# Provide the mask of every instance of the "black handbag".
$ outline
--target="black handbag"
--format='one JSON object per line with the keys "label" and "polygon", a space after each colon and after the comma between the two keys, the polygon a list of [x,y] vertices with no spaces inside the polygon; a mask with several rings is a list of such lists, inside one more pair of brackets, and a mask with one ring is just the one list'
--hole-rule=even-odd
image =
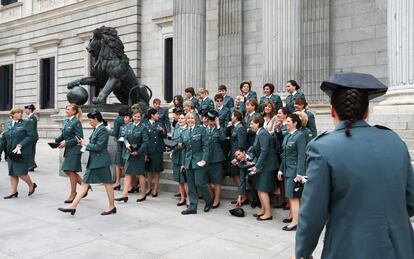
{"label": "black handbag", "polygon": [[304,184],[301,182],[295,182],[295,184],[293,190],[293,197],[296,198],[301,198],[304,187]]}
{"label": "black handbag", "polygon": [[19,154],[11,152],[8,155],[8,159],[9,157],[12,161],[19,162],[24,160],[24,159],[22,154]]}

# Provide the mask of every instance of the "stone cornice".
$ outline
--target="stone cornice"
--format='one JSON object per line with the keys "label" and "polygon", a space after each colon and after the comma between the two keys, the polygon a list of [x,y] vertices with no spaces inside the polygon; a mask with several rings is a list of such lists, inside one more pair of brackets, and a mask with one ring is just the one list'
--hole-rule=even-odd
{"label": "stone cornice", "polygon": [[152,21],[156,24],[161,27],[167,26],[172,24],[173,20],[173,12],[172,10],[169,10],[165,11],[161,11],[154,13],[152,17]]}
{"label": "stone cornice", "polygon": [[10,9],[20,6],[24,5],[23,4],[23,3],[19,1],[20,2],[17,2],[3,6],[0,7],[0,12],[6,10]]}
{"label": "stone cornice", "polygon": [[4,55],[13,54],[15,55],[18,51],[18,49],[16,48],[8,48],[6,49],[0,49],[0,56]]}
{"label": "stone cornice", "polygon": [[60,44],[61,40],[61,39],[56,38],[54,39],[50,39],[34,42],[31,43],[30,46],[35,49],[38,50],[43,48],[54,47],[58,46]]}
{"label": "stone cornice", "polygon": [[77,37],[84,41],[86,41],[92,38],[93,34],[93,32],[91,31],[86,31],[88,32],[84,32],[76,34]]}

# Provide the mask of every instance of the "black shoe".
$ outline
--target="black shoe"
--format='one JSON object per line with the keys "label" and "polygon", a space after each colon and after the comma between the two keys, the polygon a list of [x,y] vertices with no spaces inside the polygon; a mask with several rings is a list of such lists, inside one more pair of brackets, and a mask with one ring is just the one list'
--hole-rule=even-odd
{"label": "black shoe", "polygon": [[262,216],[263,215],[265,214],[260,214],[254,213],[256,214],[252,214],[254,215],[252,216],[257,218]]}
{"label": "black shoe", "polygon": [[237,200],[233,200],[229,203],[234,204],[238,203],[237,202]]}
{"label": "black shoe", "polygon": [[135,201],[137,202],[141,202],[146,200],[146,196],[145,196],[141,198],[139,198]]}
{"label": "black shoe", "polygon": [[185,200],[182,202],[177,203],[177,206],[182,206],[186,204],[186,201]]}
{"label": "black shoe", "polygon": [[158,196],[158,192],[154,193],[152,193],[152,197],[154,197],[154,198]]}
{"label": "black shoe", "polygon": [[82,198],[86,198],[88,196],[88,192],[91,191],[93,191],[92,186],[91,188],[90,184],[87,191]]}
{"label": "black shoe", "polygon": [[74,215],[76,211],[76,209],[62,208],[58,208],[58,210],[66,213],[71,213],[69,214]]}
{"label": "black shoe", "polygon": [[151,189],[145,193],[145,196],[149,196],[152,192],[152,189]]}
{"label": "black shoe", "polygon": [[113,200],[118,201],[123,201],[125,204],[128,200],[128,197],[119,197],[121,198],[116,198]]}
{"label": "black shoe", "polygon": [[297,225],[296,225],[292,227],[286,226],[283,227],[282,230],[287,231],[295,231],[297,229]]}
{"label": "black shoe", "polygon": [[241,202],[241,206],[246,205],[250,204],[249,203],[249,201],[247,198],[245,201]]}
{"label": "black shoe", "polygon": [[34,172],[34,167],[30,168],[27,170],[30,172]]}
{"label": "black shoe", "polygon": [[211,211],[210,210],[212,207],[213,202],[210,203],[205,205],[204,209],[204,213],[205,212]]}
{"label": "black shoe", "polygon": [[203,199],[203,197],[204,196],[200,195],[199,194],[198,199]]}
{"label": "black shoe", "polygon": [[211,206],[212,209],[215,209],[219,207],[220,205],[220,201],[218,204],[214,205]]}
{"label": "black shoe", "polygon": [[132,187],[130,191],[127,192],[130,193],[135,193],[139,192],[139,188],[137,187],[133,187],[133,189]]}
{"label": "black shoe", "polygon": [[259,221],[273,220],[272,219],[274,218],[271,216],[267,218],[256,217],[258,218],[255,218]]}
{"label": "black shoe", "polygon": [[114,190],[119,190],[117,191],[121,190],[121,185],[118,185],[113,187]]}
{"label": "black shoe", "polygon": [[174,197],[181,197],[181,194],[180,193],[176,193],[175,195],[174,193]]}
{"label": "black shoe", "polygon": [[197,211],[191,209],[187,209],[181,212],[182,215],[197,214]]}
{"label": "black shoe", "polygon": [[65,204],[69,204],[73,202],[73,198],[72,200],[65,200],[64,202]]}
{"label": "black shoe", "polygon": [[283,207],[283,210],[290,210],[290,207],[285,207],[287,206]]}
{"label": "black shoe", "polygon": [[35,183],[33,183],[32,192],[31,190],[28,194],[28,196],[30,196],[34,193],[36,188],[37,188],[37,184]]}
{"label": "black shoe", "polygon": [[117,210],[116,211],[116,207],[115,207],[109,211],[105,211],[100,214],[104,216],[105,215],[116,214]]}
{"label": "black shoe", "polygon": [[14,192],[16,193],[3,197],[5,199],[17,198],[18,196],[18,192]]}
{"label": "black shoe", "polygon": [[281,221],[284,223],[291,223],[292,222],[292,218],[288,219],[290,218],[286,218]]}

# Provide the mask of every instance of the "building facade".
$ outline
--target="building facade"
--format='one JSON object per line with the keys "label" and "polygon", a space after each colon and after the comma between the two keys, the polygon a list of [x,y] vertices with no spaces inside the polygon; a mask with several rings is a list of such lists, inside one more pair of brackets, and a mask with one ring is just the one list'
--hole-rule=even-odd
{"label": "building facade", "polygon": [[[116,28],[125,48],[131,66],[142,83],[151,87],[155,96],[169,103],[173,95],[182,94],[185,87],[205,87],[215,94],[218,85],[226,84],[231,95],[238,94],[240,81],[251,80],[254,89],[260,96],[263,83],[273,82],[279,95],[285,96],[285,82],[290,79],[297,80],[310,103],[315,107],[327,104],[327,99],[319,89],[320,82],[332,73],[354,71],[371,73],[390,86],[389,93],[374,108],[373,122],[391,119],[401,124],[401,130],[413,130],[414,96],[414,20],[414,3],[409,0],[167,0],[3,0],[0,10],[0,121],[6,120],[9,108],[33,103],[38,109],[40,127],[45,129],[56,126],[50,115],[62,113],[66,104],[67,82],[89,75],[91,59],[85,48],[88,43],[94,29],[103,25]],[[117,99],[112,95],[107,102],[116,103]],[[86,86],[92,97],[95,90]],[[395,113],[404,115],[395,120]]]}

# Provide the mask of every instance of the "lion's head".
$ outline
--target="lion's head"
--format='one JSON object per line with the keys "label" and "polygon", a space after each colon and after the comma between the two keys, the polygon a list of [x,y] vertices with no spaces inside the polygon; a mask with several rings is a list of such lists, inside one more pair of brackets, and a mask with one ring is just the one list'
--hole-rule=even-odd
{"label": "lion's head", "polygon": [[96,28],[93,32],[93,37],[90,42],[87,48],[88,51],[95,59],[102,60],[100,59],[109,60],[116,58],[123,59],[127,58],[124,53],[124,46],[122,42],[117,34],[117,31],[113,28],[103,26],[99,28]]}

